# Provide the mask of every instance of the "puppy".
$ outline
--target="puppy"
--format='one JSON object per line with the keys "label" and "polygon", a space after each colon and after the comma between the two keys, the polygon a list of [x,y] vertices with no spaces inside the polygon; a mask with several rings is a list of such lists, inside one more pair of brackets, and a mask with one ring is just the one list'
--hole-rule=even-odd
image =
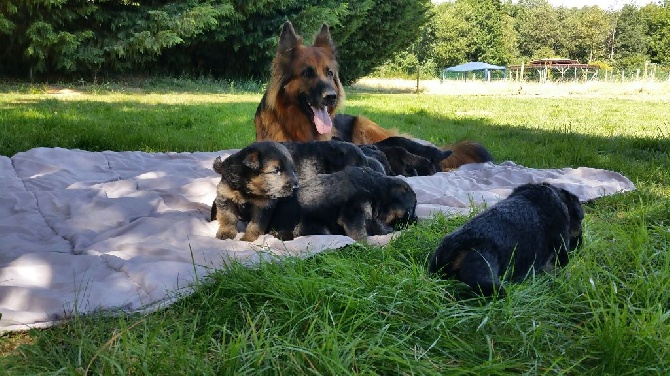
{"label": "puppy", "polygon": [[394,136],[396,137],[390,137],[378,142],[374,143],[374,145],[381,149],[388,148],[399,147],[414,155],[427,159],[432,164],[435,171],[442,171],[442,165],[452,154],[452,150],[442,150],[429,144],[425,144],[403,137]]}
{"label": "puppy", "polygon": [[274,142],[258,142],[248,146],[236,153],[223,160],[218,156],[213,164],[213,170],[222,175],[217,187],[217,195],[214,201],[211,214],[218,222],[219,226],[216,237],[220,239],[231,239],[236,236],[238,220],[248,221],[245,233],[241,240],[253,241],[266,232],[272,216],[272,212],[279,198],[290,196],[299,185],[292,158],[288,150],[284,145]]}
{"label": "puppy", "polygon": [[391,168],[391,173],[388,175],[395,176],[399,175],[406,176],[429,176],[434,174],[438,171],[430,160],[419,155],[414,154],[399,146],[377,146],[378,149],[383,152]]}
{"label": "puppy", "polygon": [[429,272],[438,274],[445,278],[457,278],[485,296],[491,296],[496,290],[505,295],[501,285],[501,278],[505,277],[514,282],[522,281],[531,271],[547,270],[555,265],[564,266],[568,261],[568,250],[573,251],[582,241],[582,222],[584,215],[581,205],[577,197],[568,191],[545,183],[522,185],[514,189],[510,196],[477,215],[443,239],[429,261]]}
{"label": "puppy", "polygon": [[390,164],[386,156],[379,148],[374,145],[370,144],[362,145],[359,146],[362,151],[367,159],[368,166],[374,170],[383,174],[392,176],[398,174],[393,172]]}
{"label": "puppy", "polygon": [[[361,149],[368,158],[376,161],[383,168],[387,175],[394,176],[398,175],[407,176],[428,176],[442,170],[442,165],[447,158],[452,154],[451,150],[441,150],[433,146],[427,145],[402,137],[391,137],[373,144],[360,145]],[[375,170],[380,170],[379,166]]]}
{"label": "puppy", "polygon": [[[337,140],[328,141],[294,142],[284,142],[292,157],[300,184],[314,178],[319,174],[328,174],[342,170],[349,166],[356,166],[365,167],[369,166],[368,160],[359,147],[351,143]],[[269,226],[269,233],[282,240],[291,240],[294,236],[294,230],[299,221],[300,215],[300,208],[297,197],[297,190],[291,196],[278,198]]]}
{"label": "puppy", "polygon": [[300,219],[295,231],[295,236],[325,234],[346,235],[358,241],[365,240],[367,236],[386,234],[393,231],[393,227],[403,223],[415,222],[416,195],[407,182],[401,179],[387,176],[368,168],[350,166],[341,171],[330,174],[321,174],[314,178],[304,182],[297,194],[300,211]]}
{"label": "puppy", "polygon": [[283,142],[289,151],[294,162],[296,172],[300,181],[308,180],[319,174],[327,174],[342,170],[347,166],[359,166],[363,167],[368,166],[367,158],[360,148],[352,143],[336,140],[328,141],[296,142]]}

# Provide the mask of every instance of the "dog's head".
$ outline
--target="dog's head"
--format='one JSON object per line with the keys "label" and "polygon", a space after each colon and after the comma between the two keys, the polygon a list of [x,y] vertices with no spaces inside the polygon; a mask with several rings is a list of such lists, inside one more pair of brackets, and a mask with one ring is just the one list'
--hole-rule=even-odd
{"label": "dog's head", "polygon": [[278,50],[272,65],[272,81],[269,90],[277,90],[266,95],[269,107],[276,108],[276,100],[286,100],[285,105],[297,105],[310,120],[316,131],[320,134],[332,134],[332,117],[337,107],[344,99],[344,92],[339,78],[336,51],[327,25],[323,24],[312,45],[304,45],[301,37],[297,35],[291,23],[287,21],[284,25],[280,35]]}
{"label": "dog's head", "polygon": [[569,239],[565,240],[566,244],[571,251],[577,248],[582,242],[582,222],[584,218],[584,214],[583,209],[578,197],[572,193],[564,189],[549,183],[546,182],[542,183],[529,183],[518,186],[513,190],[509,197],[521,196],[524,197],[537,205],[542,205],[545,212],[550,213],[560,225],[562,229],[567,226]]}
{"label": "dog's head", "polygon": [[582,222],[584,218],[584,214],[583,209],[578,197],[572,193],[562,188],[558,188],[559,195],[566,206],[568,211],[569,221],[569,246],[570,250],[573,250],[579,246],[582,242],[582,235],[583,231],[582,226]]}
{"label": "dog's head", "polygon": [[324,148],[324,152],[322,155],[325,169],[324,173],[331,173],[345,169],[348,166],[367,166],[368,164],[366,156],[360,148],[352,143],[342,141],[333,140],[329,141],[323,142]]}
{"label": "dog's head", "polygon": [[223,160],[219,156],[214,160],[213,169],[222,176],[222,180],[232,196],[239,195],[245,198],[268,198],[272,199],[290,196],[298,186],[298,179],[295,172],[294,164],[289,152],[284,145],[274,142],[257,142],[246,147],[238,152]]}
{"label": "dog's head", "polygon": [[392,227],[396,227],[413,223],[417,221],[416,212],[417,199],[415,193],[407,182],[399,178],[385,177],[389,181],[386,192],[377,209],[376,217],[383,223]]}
{"label": "dog's head", "polygon": [[361,145],[359,147],[367,158],[368,166],[369,167],[378,172],[382,173],[386,175],[393,175],[392,170],[388,160],[385,154],[376,146],[371,144]]}

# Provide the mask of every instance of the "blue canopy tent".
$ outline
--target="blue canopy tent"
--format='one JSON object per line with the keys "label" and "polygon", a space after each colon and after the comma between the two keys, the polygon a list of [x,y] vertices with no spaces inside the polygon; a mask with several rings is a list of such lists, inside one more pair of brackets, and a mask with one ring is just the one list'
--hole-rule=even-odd
{"label": "blue canopy tent", "polygon": [[499,66],[486,63],[482,62],[469,62],[455,66],[446,68],[445,68],[443,72],[443,80],[447,72],[460,72],[465,73],[473,71],[483,70],[487,81],[490,81],[490,70],[503,70],[504,77],[508,76],[507,75],[507,68],[503,66]]}

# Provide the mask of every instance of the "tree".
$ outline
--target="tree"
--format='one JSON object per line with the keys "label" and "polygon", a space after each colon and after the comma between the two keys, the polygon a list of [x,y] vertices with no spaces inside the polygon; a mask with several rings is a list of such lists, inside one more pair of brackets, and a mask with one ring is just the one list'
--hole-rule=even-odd
{"label": "tree", "polygon": [[571,42],[568,48],[570,57],[585,62],[589,62],[601,59],[606,56],[605,43],[611,28],[611,21],[606,12],[601,8],[597,6],[591,6],[573,10],[566,22],[566,30],[569,36]]}
{"label": "tree", "polygon": [[666,65],[670,65],[670,0],[665,0],[662,5],[650,4],[640,9],[640,14],[647,27],[648,48],[647,52],[651,62]]}
{"label": "tree", "polygon": [[[517,5],[517,30],[519,38],[519,43],[518,47],[520,55],[527,58],[535,57],[536,51],[542,50],[548,50],[552,51],[554,55],[562,53],[565,45],[561,39],[562,33],[563,23],[559,16],[559,12],[549,4],[548,0],[520,0]],[[543,57],[553,57],[551,56],[540,56]]]}
{"label": "tree", "polygon": [[367,0],[353,1],[331,0],[191,0],[184,2],[172,0],[4,0],[0,5],[0,38],[0,74],[8,75],[53,77],[94,76],[98,74],[135,73],[175,73],[204,74],[236,79],[267,76],[283,22],[290,20],[308,43],[322,23],[329,23],[334,41],[339,47],[342,78],[348,83],[366,74],[398,51],[408,47],[419,35],[420,27],[426,23],[430,0]]}
{"label": "tree", "polygon": [[[429,21],[430,0],[376,0],[374,4],[365,11],[355,9],[341,20],[342,27],[333,30],[333,38],[338,44],[341,78],[345,84],[351,83],[359,78],[368,74],[395,54],[409,47],[414,42],[421,37],[422,27]],[[359,25],[354,33],[351,29],[352,25]]]}
{"label": "tree", "polygon": [[438,66],[445,67],[456,65],[466,61],[467,57],[469,30],[469,25],[461,15],[471,10],[470,5],[464,2],[459,2],[451,3],[447,2],[438,5],[435,10],[435,15],[433,22],[435,33],[435,42],[433,46],[434,57]]}
{"label": "tree", "polygon": [[433,49],[438,66],[447,66],[459,64],[468,61],[484,61],[496,64],[507,64],[517,55],[515,42],[516,37],[511,16],[503,11],[503,5],[500,0],[457,0],[453,3],[444,3],[437,6],[433,26],[435,33],[435,43]]}
{"label": "tree", "polygon": [[647,46],[647,26],[643,21],[638,8],[628,3],[618,12],[614,16],[614,21],[611,33],[610,42],[610,60],[614,61],[616,67],[621,68],[628,69],[641,66],[649,58],[646,56]]}
{"label": "tree", "polygon": [[14,26],[6,44],[0,46],[1,55],[0,69],[6,73],[31,76],[36,73],[51,76],[58,74],[89,74],[102,70],[122,70],[132,67],[143,69],[145,64],[153,61],[165,49],[181,43],[217,25],[219,19],[233,11],[231,4],[215,4],[195,1],[183,3],[156,2],[133,2],[121,0],[94,1],[40,0],[26,1],[10,0],[6,2],[16,10],[8,15],[8,19]]}

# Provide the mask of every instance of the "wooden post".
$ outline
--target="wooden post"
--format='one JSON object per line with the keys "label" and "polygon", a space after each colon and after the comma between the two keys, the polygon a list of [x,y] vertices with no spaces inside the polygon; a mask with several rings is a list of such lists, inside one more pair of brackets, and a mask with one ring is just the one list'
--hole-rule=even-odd
{"label": "wooden post", "polygon": [[417,63],[417,68],[416,66],[417,71],[416,80],[416,89],[415,93],[417,94],[419,93],[419,89],[420,73],[420,65],[421,64]]}
{"label": "wooden post", "polygon": [[644,79],[646,80],[648,77],[648,67],[649,61],[645,61],[644,67],[644,71],[643,78]]}

